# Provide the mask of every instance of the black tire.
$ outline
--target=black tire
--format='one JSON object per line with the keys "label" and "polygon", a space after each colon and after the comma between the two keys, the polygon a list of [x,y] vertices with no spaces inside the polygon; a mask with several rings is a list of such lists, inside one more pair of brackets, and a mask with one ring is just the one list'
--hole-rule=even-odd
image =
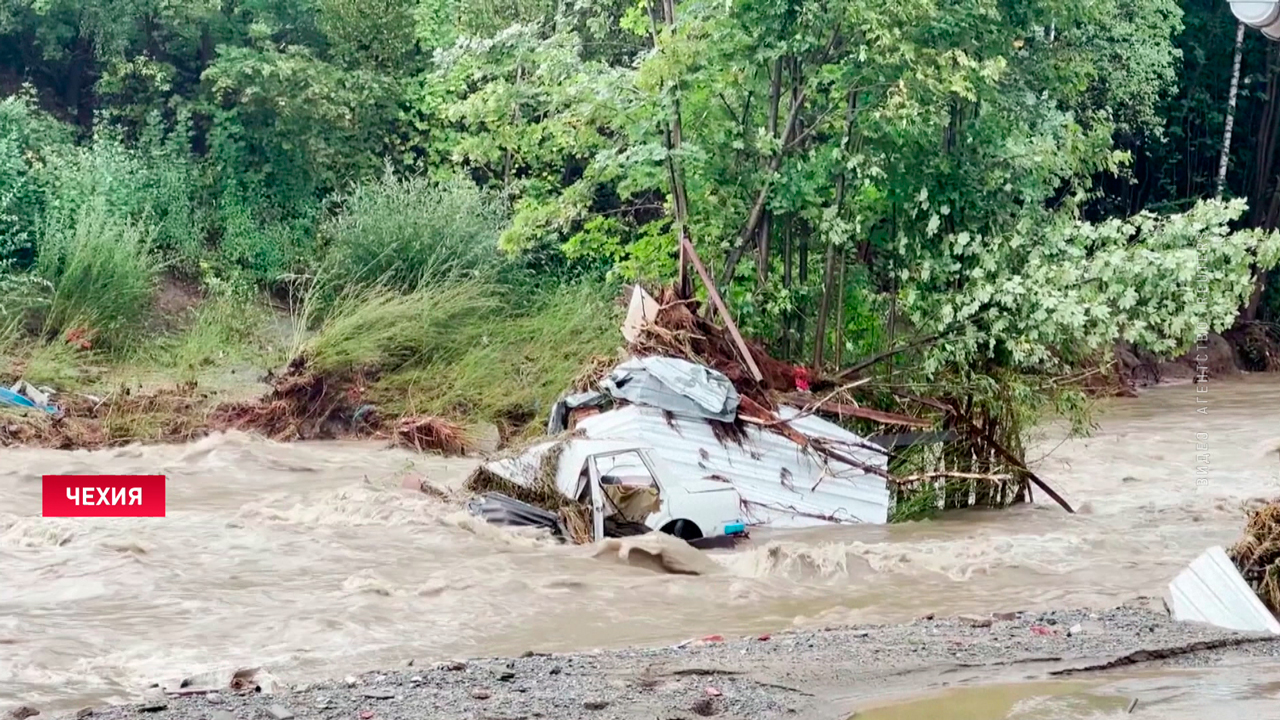
{"label": "black tire", "polygon": [[686,541],[696,540],[702,538],[703,534],[695,523],[691,521],[683,519],[679,519],[669,523],[662,528],[662,532],[672,535]]}

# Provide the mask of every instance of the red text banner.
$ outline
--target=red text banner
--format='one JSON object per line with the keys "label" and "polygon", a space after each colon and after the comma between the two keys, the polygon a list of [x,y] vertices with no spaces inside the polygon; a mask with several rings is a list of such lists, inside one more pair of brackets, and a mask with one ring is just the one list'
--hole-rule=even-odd
{"label": "red text banner", "polygon": [[164,517],[166,513],[165,500],[165,475],[44,475],[43,480],[43,517]]}

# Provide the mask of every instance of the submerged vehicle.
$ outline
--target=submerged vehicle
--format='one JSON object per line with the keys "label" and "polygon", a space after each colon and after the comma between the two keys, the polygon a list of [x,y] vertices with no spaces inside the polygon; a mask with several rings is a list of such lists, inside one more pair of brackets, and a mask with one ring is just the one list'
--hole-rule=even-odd
{"label": "submerged vehicle", "polygon": [[[730,483],[683,478],[666,466],[652,448],[632,442],[573,438],[564,441],[538,444],[517,457],[487,463],[484,470],[517,485],[531,486],[536,482],[552,481],[556,492],[590,510],[590,533],[586,539],[597,541],[606,537],[638,534],[660,530],[689,541],[722,536],[736,537],[746,535],[746,524],[741,515],[741,497]],[[541,524],[555,529],[560,515],[534,507],[494,494],[486,496],[485,503],[472,508],[489,520],[513,524]],[[518,509],[522,516],[503,518],[512,509]],[[574,536],[568,528],[559,527],[561,534]]]}
{"label": "submerged vehicle", "polygon": [[[579,542],[652,531],[662,531],[689,541],[742,537],[753,527],[791,528],[836,523],[886,523],[891,499],[884,476],[885,455],[868,441],[832,423],[787,406],[777,413],[788,424],[788,434],[742,420],[737,413],[738,397],[731,384],[714,370],[673,358],[651,357],[630,360],[614,370],[599,393],[582,393],[565,399],[551,416],[557,438],[538,443],[516,455],[485,462],[473,477],[471,490],[490,493],[471,505],[474,513],[500,524],[543,525]],[[845,462],[815,451],[809,440],[838,448]],[[573,505],[577,514],[563,511]]]}

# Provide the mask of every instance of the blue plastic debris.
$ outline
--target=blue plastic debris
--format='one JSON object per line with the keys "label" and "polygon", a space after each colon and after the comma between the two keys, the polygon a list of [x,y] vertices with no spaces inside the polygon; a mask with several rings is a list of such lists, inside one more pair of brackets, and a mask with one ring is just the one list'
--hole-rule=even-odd
{"label": "blue plastic debris", "polygon": [[52,405],[41,406],[25,396],[7,388],[0,387],[0,404],[23,408],[36,409],[41,409],[51,414],[57,413],[58,409]]}
{"label": "blue plastic debris", "polygon": [[741,534],[745,533],[745,525],[741,523],[737,523],[735,524],[726,524],[724,530],[724,534],[729,535]]}

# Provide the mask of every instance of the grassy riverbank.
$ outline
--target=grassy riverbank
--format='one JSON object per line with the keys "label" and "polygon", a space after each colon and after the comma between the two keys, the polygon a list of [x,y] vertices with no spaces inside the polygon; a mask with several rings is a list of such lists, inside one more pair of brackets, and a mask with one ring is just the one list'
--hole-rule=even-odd
{"label": "grassy riverbank", "polygon": [[[504,434],[521,434],[544,413],[593,355],[616,353],[620,313],[614,291],[600,284],[578,284],[513,298],[513,289],[497,283],[462,281],[398,293],[374,285],[340,294],[321,309],[315,294],[292,305],[253,294],[211,296],[170,278],[159,278],[153,305],[143,314],[143,329],[126,344],[97,348],[91,339],[81,343],[73,332],[10,332],[0,350],[0,380],[7,384],[19,379],[55,390],[68,415],[67,422],[55,421],[38,412],[1,410],[0,440],[68,446],[114,444],[136,441],[178,441],[226,426],[211,417],[224,404],[253,401],[271,392],[272,384],[292,358],[305,357],[312,373],[346,382],[387,419],[414,414],[439,416],[464,425],[479,423],[497,424]],[[101,428],[72,428],[82,420]],[[25,435],[14,426],[34,428]]]}

